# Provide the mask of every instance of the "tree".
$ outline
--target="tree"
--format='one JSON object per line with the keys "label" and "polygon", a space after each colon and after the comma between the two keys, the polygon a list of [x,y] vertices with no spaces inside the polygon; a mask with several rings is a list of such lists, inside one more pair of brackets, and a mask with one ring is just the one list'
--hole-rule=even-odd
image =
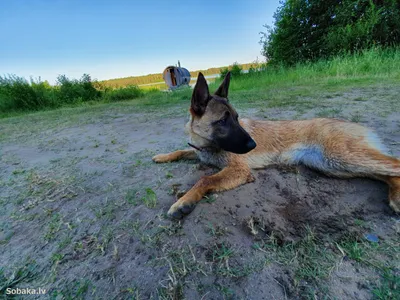
{"label": "tree", "polygon": [[352,52],[378,45],[386,47],[400,44],[400,1],[393,0],[288,0],[283,2],[274,15],[276,25],[272,28],[266,26],[267,32],[263,32],[260,42],[263,46],[262,53],[271,63],[280,63],[292,65],[298,62],[309,61],[338,54],[342,52]]}

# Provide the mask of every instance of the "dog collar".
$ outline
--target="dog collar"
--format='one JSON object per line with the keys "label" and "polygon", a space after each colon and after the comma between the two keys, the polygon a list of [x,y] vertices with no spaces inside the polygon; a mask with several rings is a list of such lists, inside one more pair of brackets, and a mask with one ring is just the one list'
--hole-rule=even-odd
{"label": "dog collar", "polygon": [[211,151],[218,152],[218,148],[212,146],[202,147],[201,148],[194,145],[188,142],[188,144],[191,148],[192,147],[197,150],[202,152],[205,151]]}

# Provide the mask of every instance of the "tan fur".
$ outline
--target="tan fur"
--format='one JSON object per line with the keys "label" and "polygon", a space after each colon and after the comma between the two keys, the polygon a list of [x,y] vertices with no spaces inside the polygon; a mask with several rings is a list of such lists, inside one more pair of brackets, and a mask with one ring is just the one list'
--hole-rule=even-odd
{"label": "tan fur", "polygon": [[181,159],[194,159],[198,157],[202,162],[214,165],[223,169],[215,175],[202,177],[184,196],[171,206],[168,214],[173,215],[181,210],[185,214],[189,213],[194,206],[206,193],[222,191],[231,189],[254,180],[250,169],[264,168],[270,165],[277,164],[291,165],[301,163],[318,170],[328,175],[345,178],[358,177],[368,177],[384,181],[389,184],[389,203],[395,212],[400,212],[400,160],[387,154],[385,149],[373,131],[357,124],[334,119],[317,119],[298,121],[261,121],[246,119],[241,119],[239,123],[247,131],[257,144],[255,149],[245,154],[236,154],[222,150],[207,149],[212,140],[212,130],[210,124],[221,117],[226,109],[236,114],[230,105],[220,106],[217,100],[211,99],[202,117],[197,116],[191,108],[191,119],[185,128],[189,134],[191,142],[198,147],[205,148],[200,151],[192,149],[176,151],[169,154],[160,154],[152,158],[156,162],[166,162]]}

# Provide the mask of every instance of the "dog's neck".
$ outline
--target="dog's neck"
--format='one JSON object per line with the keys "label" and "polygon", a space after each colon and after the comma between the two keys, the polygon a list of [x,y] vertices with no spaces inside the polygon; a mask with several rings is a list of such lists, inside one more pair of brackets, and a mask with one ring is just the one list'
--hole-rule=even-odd
{"label": "dog's neck", "polygon": [[219,152],[223,149],[218,148],[215,146],[211,146],[199,147],[190,143],[188,143],[189,146],[201,152],[206,152],[204,151],[211,152]]}

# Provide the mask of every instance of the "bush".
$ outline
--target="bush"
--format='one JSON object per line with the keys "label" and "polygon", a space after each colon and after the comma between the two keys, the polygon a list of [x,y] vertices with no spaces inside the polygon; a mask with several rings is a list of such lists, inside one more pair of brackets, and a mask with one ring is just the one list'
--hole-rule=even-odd
{"label": "bush", "polygon": [[101,92],[96,89],[92,83],[90,75],[84,74],[80,80],[73,79],[69,79],[64,75],[60,75],[57,79],[57,90],[58,94],[57,97],[60,103],[68,104],[81,101],[84,102],[88,101],[95,100],[101,97]]}
{"label": "bush", "polygon": [[2,77],[0,76],[0,112],[27,110],[37,110],[45,108],[58,107],[63,105],[102,99],[103,92],[96,89],[89,75],[84,74],[80,80],[70,79],[63,75],[58,77],[56,86],[52,86],[46,81],[35,80],[31,79],[29,83],[26,79],[14,75],[10,75]]}
{"label": "bush", "polygon": [[231,66],[224,68],[220,69],[220,77],[221,79],[225,78],[226,74],[230,71],[233,78],[238,77],[243,74],[242,71],[242,67],[236,62],[231,65]]}
{"label": "bush", "polygon": [[0,111],[19,110],[37,110],[46,106],[50,106],[52,104],[51,89],[50,85],[46,82],[35,82],[31,79],[30,83],[24,78],[13,75],[2,77],[0,75]]}

